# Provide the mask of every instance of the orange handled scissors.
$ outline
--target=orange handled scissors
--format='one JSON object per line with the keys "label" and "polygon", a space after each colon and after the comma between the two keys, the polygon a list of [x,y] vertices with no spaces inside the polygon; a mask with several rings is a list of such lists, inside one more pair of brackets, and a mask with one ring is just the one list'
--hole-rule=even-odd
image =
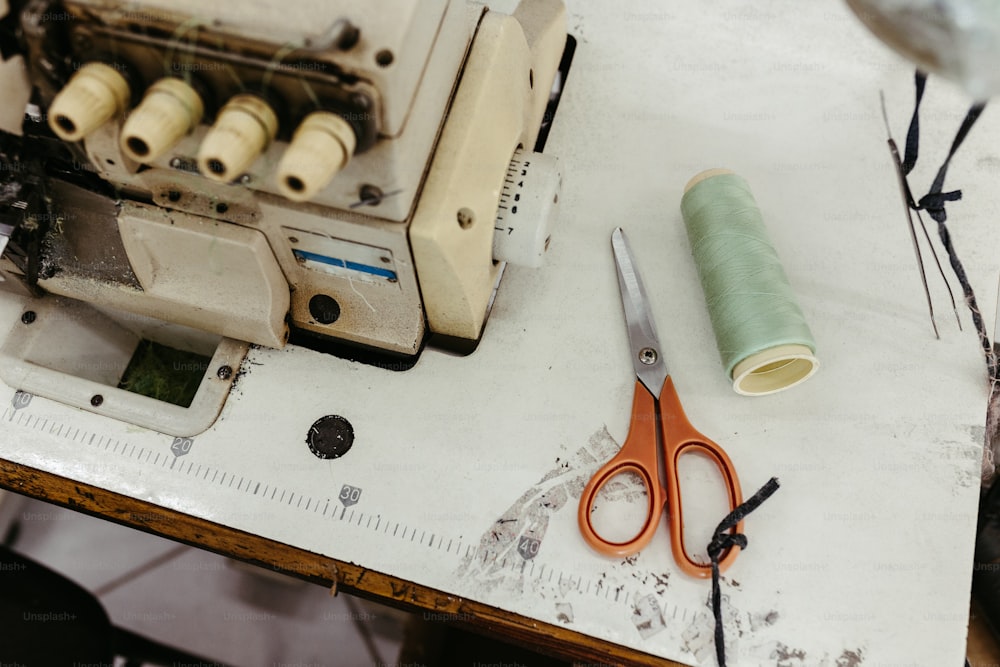
{"label": "orange handled scissors", "polygon": [[[595,474],[584,489],[578,511],[579,526],[585,540],[596,550],[607,555],[626,556],[638,552],[650,542],[663,512],[665,502],[669,503],[669,524],[673,554],[681,570],[692,576],[707,578],[711,576],[711,564],[698,562],[689,556],[683,543],[683,520],[677,462],[683,454],[695,453],[710,457],[718,467],[727,488],[731,511],[742,503],[739,481],[732,463],[722,448],[696,430],[687,420],[669,373],[664,363],[644,287],[636,270],[628,242],[620,227],[612,233],[612,246],[616,264],[636,379],[629,432],[621,450]],[[646,487],[648,501],[646,522],[633,538],[624,542],[611,542],[601,537],[591,524],[591,515],[598,492],[613,476],[630,472],[637,474]],[[736,558],[737,550],[729,549],[719,561],[720,572]],[[741,520],[733,529],[742,532]]]}

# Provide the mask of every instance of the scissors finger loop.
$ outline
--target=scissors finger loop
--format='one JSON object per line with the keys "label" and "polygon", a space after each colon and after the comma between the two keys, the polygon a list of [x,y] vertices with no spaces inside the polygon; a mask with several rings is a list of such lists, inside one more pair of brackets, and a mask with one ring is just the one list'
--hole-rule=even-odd
{"label": "scissors finger loop", "polygon": [[[730,513],[742,503],[740,485],[728,456],[718,445],[707,439],[683,441],[673,446],[670,457],[668,491],[668,503],[671,514],[670,526],[672,546],[675,558],[680,568],[687,574],[705,579],[711,575],[711,563],[698,562],[688,554],[684,542],[684,523],[678,471],[678,461],[684,454],[696,454],[707,457],[714,462],[722,476],[727,493]],[[736,557],[738,551],[732,548],[734,544],[728,539],[723,539],[720,543],[720,548],[714,557],[710,549],[708,555],[713,560],[718,559],[720,570],[724,571]],[[724,532],[716,538],[733,538],[733,532]],[[741,520],[734,528],[735,533],[739,532],[742,526]]]}
{"label": "scissors finger loop", "polygon": [[[646,468],[636,461],[615,458],[598,471],[584,489],[578,511],[578,517],[581,533],[590,546],[596,550],[607,555],[622,556],[632,555],[645,547],[652,538],[661,516],[664,497],[664,491],[658,481],[653,479]],[[646,513],[645,519],[635,536],[628,540],[617,542],[603,538],[594,527],[591,517],[598,495],[603,487],[615,477],[624,473],[635,473],[645,486],[647,498]]]}

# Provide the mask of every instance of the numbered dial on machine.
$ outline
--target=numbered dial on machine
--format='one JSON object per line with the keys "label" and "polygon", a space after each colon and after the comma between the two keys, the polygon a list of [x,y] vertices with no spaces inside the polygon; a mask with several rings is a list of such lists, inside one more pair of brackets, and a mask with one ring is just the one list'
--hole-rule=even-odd
{"label": "numbered dial on machine", "polygon": [[495,260],[523,266],[536,268],[542,265],[544,254],[548,247],[551,230],[556,218],[561,177],[556,159],[540,153],[524,152],[519,148],[514,154],[505,177],[496,219],[493,247],[493,256]]}

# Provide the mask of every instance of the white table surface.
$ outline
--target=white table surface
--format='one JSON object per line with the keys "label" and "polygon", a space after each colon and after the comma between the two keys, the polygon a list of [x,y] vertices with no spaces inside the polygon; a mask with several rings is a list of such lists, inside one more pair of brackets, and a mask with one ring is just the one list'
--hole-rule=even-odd
{"label": "white table surface", "polygon": [[[731,665],[959,665],[964,651],[986,393],[985,369],[966,309],[961,333],[933,276],[941,340],[933,338],[881,122],[877,91],[885,89],[897,140],[902,140],[912,106],[912,69],[873,39],[839,2],[628,3],[625,9],[592,0],[570,0],[570,31],[580,42],[547,151],[561,158],[565,172],[561,219],[543,270],[508,269],[480,349],[465,359],[427,350],[414,369],[397,374],[301,349],[253,350],[219,421],[178,458],[171,453],[172,438],[36,398],[25,409],[4,408],[0,457],[74,479],[684,663],[714,665],[707,581],[689,579],[674,566],[665,532],[633,560],[610,560],[591,551],[577,533],[576,508],[580,485],[626,434],[633,383],[609,241],[614,226],[627,229],[651,297],[667,360],[692,423],[728,449],[748,495],[775,474],[783,488],[745,522],[750,544],[724,579]],[[722,370],[678,209],[682,187],[695,172],[720,165],[734,169],[749,180],[818,344],[821,367],[815,378],[785,393],[757,398],[737,396]],[[966,198],[949,206],[951,230],[988,321],[992,321],[998,263],[996,224],[999,122],[989,109],[952,164],[948,185],[961,186]],[[918,195],[926,190],[969,103],[954,87],[933,78],[927,92],[921,162],[912,179]],[[303,442],[311,422],[328,413],[348,417],[356,431],[355,447],[340,460],[320,461]],[[17,321],[23,303],[5,294],[0,297],[0,331]],[[650,634],[637,631],[636,606],[662,614]],[[538,555],[527,561],[516,550],[522,534],[542,539]],[[337,497],[345,484],[362,489],[358,503],[345,508]],[[706,485],[697,471],[688,488],[694,498]],[[7,407],[15,388],[0,388]],[[703,534],[718,517],[699,520]]]}

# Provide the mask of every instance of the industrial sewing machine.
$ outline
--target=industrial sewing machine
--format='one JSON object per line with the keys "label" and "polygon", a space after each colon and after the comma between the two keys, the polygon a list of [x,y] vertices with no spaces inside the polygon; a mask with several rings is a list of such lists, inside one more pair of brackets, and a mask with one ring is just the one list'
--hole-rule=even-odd
{"label": "industrial sewing machine", "polygon": [[[402,367],[416,358],[429,336],[442,346],[470,351],[479,340],[506,263],[538,267],[548,245],[561,181],[556,161],[535,149],[567,41],[563,0],[525,0],[511,16],[460,0],[370,3],[342,0],[206,3],[189,0],[14,0],[3,23],[3,58],[23,57],[22,93],[29,101],[21,128],[7,128],[0,142],[0,273],[4,288],[32,296],[0,353],[0,379],[22,390],[175,435],[191,435],[209,427],[220,410],[249,346],[344,344],[395,356]],[[140,352],[191,376],[191,389],[178,398],[164,399],[132,377]]]}

